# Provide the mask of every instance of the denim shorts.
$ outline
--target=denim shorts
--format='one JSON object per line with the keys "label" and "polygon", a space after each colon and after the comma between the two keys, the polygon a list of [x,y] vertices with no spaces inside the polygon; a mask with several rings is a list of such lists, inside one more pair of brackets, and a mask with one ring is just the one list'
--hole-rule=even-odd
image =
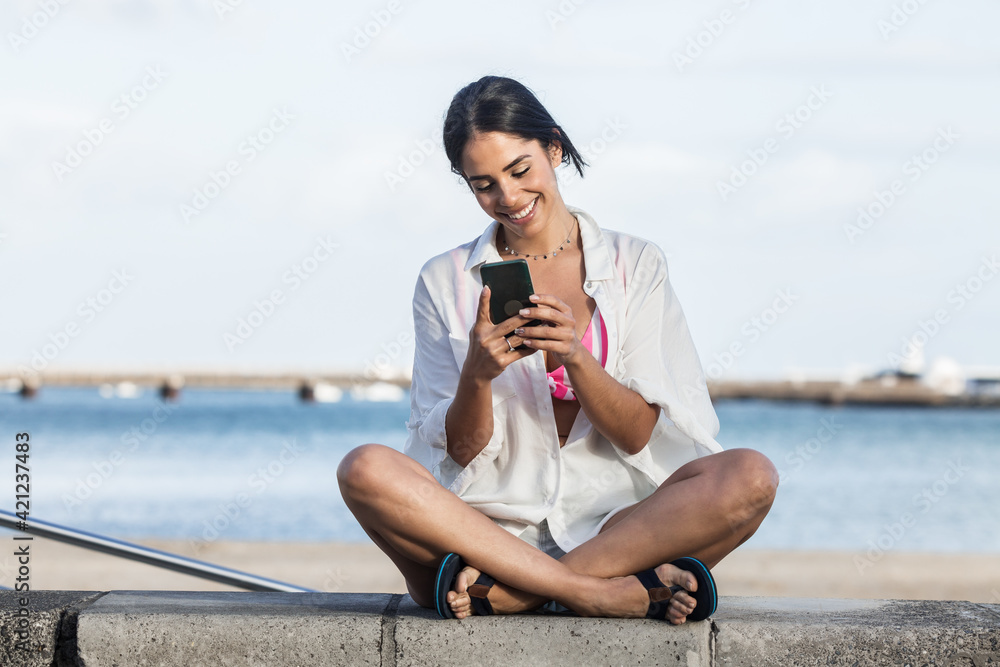
{"label": "denim shorts", "polygon": [[[567,554],[556,543],[549,531],[547,521],[543,520],[538,527],[530,526],[520,534],[520,538],[554,558],[558,559]],[[551,601],[535,611],[539,613],[548,613],[563,614],[572,613],[569,609],[554,601]]]}
{"label": "denim shorts", "polygon": [[558,545],[553,538],[548,527],[547,520],[543,520],[537,527],[530,525],[518,536],[523,540],[536,547],[545,553],[556,559],[559,559],[566,554]]}

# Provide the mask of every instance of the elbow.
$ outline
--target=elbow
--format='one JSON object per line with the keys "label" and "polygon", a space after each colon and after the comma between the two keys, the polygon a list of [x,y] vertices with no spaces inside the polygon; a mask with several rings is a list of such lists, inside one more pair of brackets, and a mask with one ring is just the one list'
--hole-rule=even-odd
{"label": "elbow", "polygon": [[652,436],[652,425],[648,428],[642,428],[629,433],[627,438],[622,439],[622,441],[614,443],[617,447],[629,455],[633,455],[637,454],[645,448],[649,442]]}
{"label": "elbow", "polygon": [[621,442],[614,443],[618,448],[630,455],[638,454],[649,442],[658,419],[661,409],[659,405],[645,403],[642,411],[632,423],[636,425],[636,428],[631,429],[625,435]]}
{"label": "elbow", "polygon": [[492,423],[487,427],[481,427],[476,429],[471,433],[448,439],[446,449],[449,457],[461,468],[467,467],[489,443],[493,435]]}
{"label": "elbow", "polygon": [[447,451],[449,457],[461,468],[465,468],[473,460],[474,456],[469,455],[468,449],[460,446],[453,447],[449,447]]}
{"label": "elbow", "polygon": [[631,456],[637,454],[643,450],[649,442],[651,435],[651,430],[649,435],[643,439],[640,437],[631,438],[625,441],[614,443],[620,450]]}

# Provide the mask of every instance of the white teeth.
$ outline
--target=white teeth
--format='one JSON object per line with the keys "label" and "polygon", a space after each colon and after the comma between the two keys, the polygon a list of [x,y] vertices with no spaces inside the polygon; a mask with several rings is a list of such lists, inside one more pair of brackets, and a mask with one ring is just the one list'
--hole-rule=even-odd
{"label": "white teeth", "polygon": [[537,198],[531,202],[521,211],[515,214],[508,214],[511,219],[516,220],[521,219],[530,214],[537,200]]}

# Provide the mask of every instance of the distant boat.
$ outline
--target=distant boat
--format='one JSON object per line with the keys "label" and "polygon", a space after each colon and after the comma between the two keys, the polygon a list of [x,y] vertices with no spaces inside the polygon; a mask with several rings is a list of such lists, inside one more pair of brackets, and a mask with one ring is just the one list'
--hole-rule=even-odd
{"label": "distant boat", "polygon": [[143,391],[136,383],[125,381],[114,385],[106,383],[99,386],[98,390],[100,397],[108,399],[115,397],[129,399],[133,399],[139,397]]}
{"label": "distant boat", "polygon": [[405,390],[396,385],[383,382],[376,382],[366,386],[358,386],[351,389],[350,394],[353,400],[379,402],[394,402],[402,400],[405,396]]}
{"label": "distant boat", "polygon": [[335,385],[320,382],[313,386],[313,401],[321,403],[335,403],[341,401],[344,391]]}

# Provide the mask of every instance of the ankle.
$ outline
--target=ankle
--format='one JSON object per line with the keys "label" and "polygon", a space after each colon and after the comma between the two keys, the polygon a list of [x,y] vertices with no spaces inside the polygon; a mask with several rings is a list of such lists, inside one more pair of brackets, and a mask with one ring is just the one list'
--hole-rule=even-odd
{"label": "ankle", "polygon": [[550,601],[545,598],[512,588],[498,582],[492,589],[488,599],[497,613],[506,614],[513,614],[534,610]]}
{"label": "ankle", "polygon": [[571,609],[581,616],[606,616],[606,601],[615,598],[620,594],[618,579],[605,579],[584,575],[578,575],[575,581],[565,588],[565,593],[555,601]]}

